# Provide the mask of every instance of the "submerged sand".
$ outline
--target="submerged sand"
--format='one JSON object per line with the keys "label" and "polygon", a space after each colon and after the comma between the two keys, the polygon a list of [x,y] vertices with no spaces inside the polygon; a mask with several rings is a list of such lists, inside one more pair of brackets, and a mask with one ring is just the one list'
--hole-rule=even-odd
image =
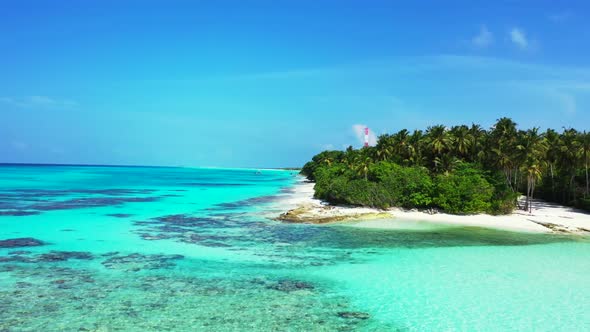
{"label": "submerged sand", "polygon": [[406,210],[395,208],[384,210],[362,207],[356,207],[334,206],[313,198],[315,184],[302,180],[294,187],[292,192],[279,201],[283,211],[288,210],[277,218],[282,221],[300,223],[333,223],[338,222],[348,226],[363,228],[396,229],[407,226],[408,222],[419,223],[431,223],[453,226],[466,226],[492,228],[511,231],[545,233],[557,233],[590,234],[590,214],[583,211],[539,200],[534,200],[532,213],[516,209],[511,215],[494,216],[485,214],[469,215],[454,215],[443,213],[433,213],[415,210]]}

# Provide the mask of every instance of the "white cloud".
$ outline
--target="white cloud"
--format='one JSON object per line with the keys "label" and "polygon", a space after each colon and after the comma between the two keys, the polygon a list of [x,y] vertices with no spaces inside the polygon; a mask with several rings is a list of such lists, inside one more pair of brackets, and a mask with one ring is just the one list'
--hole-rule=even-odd
{"label": "white cloud", "polygon": [[64,99],[63,100],[51,98],[46,96],[37,96],[29,96],[20,98],[10,97],[0,97],[0,103],[20,108],[28,109],[33,108],[72,108],[78,106],[78,103],[72,100],[68,100]]}
{"label": "white cloud", "polygon": [[511,41],[518,47],[523,50],[528,48],[529,44],[529,42],[524,31],[519,28],[515,27],[511,29],[510,34]]}
{"label": "white cloud", "polygon": [[489,46],[493,43],[494,40],[493,33],[490,32],[485,25],[482,25],[479,34],[472,38],[472,44],[477,47],[481,48],[485,48]]}
{"label": "white cloud", "polygon": [[[358,140],[359,145],[363,145],[365,140],[365,128],[369,127],[368,126],[363,124],[356,124],[352,126],[352,128],[353,132]],[[373,146],[376,145],[377,139],[376,135],[375,135],[374,131],[370,130],[369,131],[369,145]]]}

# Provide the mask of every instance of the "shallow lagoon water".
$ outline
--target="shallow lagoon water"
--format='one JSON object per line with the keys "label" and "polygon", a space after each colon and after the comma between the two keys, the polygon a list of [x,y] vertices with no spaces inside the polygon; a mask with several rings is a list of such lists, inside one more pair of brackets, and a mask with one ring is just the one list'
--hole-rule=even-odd
{"label": "shallow lagoon water", "polygon": [[590,330],[590,244],[587,239],[548,235],[522,234],[474,228],[423,225],[387,231],[337,226],[285,225],[268,219],[269,211],[278,207],[273,202],[297,181],[292,171],[244,170],[132,167],[0,166],[0,239],[33,238],[44,242],[43,246],[0,248],[0,330],[131,331],[163,330],[262,331],[290,330],[327,331],[575,331]]}

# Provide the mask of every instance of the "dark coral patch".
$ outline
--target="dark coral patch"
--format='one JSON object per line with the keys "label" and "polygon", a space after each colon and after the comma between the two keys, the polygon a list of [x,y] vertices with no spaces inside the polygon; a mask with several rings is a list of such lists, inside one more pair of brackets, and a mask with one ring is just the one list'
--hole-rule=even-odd
{"label": "dark coral patch", "polygon": [[215,205],[216,206],[208,210],[225,210],[238,209],[246,207],[259,205],[262,204],[270,203],[277,200],[278,196],[274,196],[264,196],[256,197],[239,201],[232,202],[226,203],[222,203]]}
{"label": "dark coral patch", "polygon": [[173,236],[160,233],[158,234],[140,233],[140,237],[144,240],[152,241],[155,240],[161,240],[173,238]]}
{"label": "dark coral patch", "polygon": [[200,217],[196,217],[184,214],[177,214],[175,215],[169,215],[161,217],[153,218],[147,221],[139,221],[135,222],[136,225],[151,226],[157,226],[159,230],[167,232],[182,232],[189,229],[200,228],[208,228],[212,227],[219,228],[223,228],[228,225],[224,222],[216,218]]}
{"label": "dark coral patch", "polygon": [[231,245],[220,242],[207,241],[203,241],[198,244],[201,244],[202,246],[209,247],[228,248],[229,248],[233,247]]}
{"label": "dark coral patch", "polygon": [[31,189],[16,189],[12,190],[8,190],[0,191],[0,198],[14,198],[25,199],[29,198],[36,199],[43,197],[55,197],[78,194],[87,195],[126,196],[127,195],[150,194],[154,192],[154,190],[148,189],[94,189],[96,190],[88,189],[77,189],[55,190]]}
{"label": "dark coral patch", "polygon": [[6,210],[4,211],[0,211],[0,216],[25,216],[36,215],[40,213],[41,212],[36,211],[22,210]]}
{"label": "dark coral patch", "polygon": [[18,251],[14,251],[8,252],[8,255],[26,255],[31,253],[31,251],[21,250],[16,250]]}
{"label": "dark coral patch", "polygon": [[68,261],[69,259],[86,260],[90,260],[94,258],[92,254],[88,252],[70,251],[51,251],[44,254],[38,255],[35,259],[36,261],[47,262],[51,262]]}
{"label": "dark coral patch", "polygon": [[237,183],[203,183],[191,182],[189,183],[182,183],[179,185],[184,186],[188,186],[207,187],[234,187],[251,186],[251,184]]}
{"label": "dark coral patch", "polygon": [[14,238],[16,239],[12,239],[0,240],[0,248],[11,248],[24,247],[41,246],[46,244],[42,241],[37,239],[31,238]]}
{"label": "dark coral patch", "polygon": [[42,211],[61,210],[87,208],[109,206],[120,205],[125,203],[142,202],[153,202],[159,200],[159,197],[102,197],[98,198],[82,198],[56,202],[47,202],[30,206],[29,208]]}
{"label": "dark coral patch", "polygon": [[133,214],[118,213],[114,213],[112,214],[106,214],[106,216],[108,216],[118,218],[127,218],[133,216]]}
{"label": "dark coral patch", "polygon": [[68,251],[49,251],[51,252],[36,255],[34,256],[22,256],[26,254],[23,252],[15,253],[9,256],[0,257],[0,262],[9,262],[28,263],[51,262],[60,262],[67,261],[71,259],[84,260],[90,260],[94,258],[92,254],[88,252]]}
{"label": "dark coral patch", "polygon": [[[85,208],[119,205],[130,202],[153,202],[163,197],[133,197],[136,195],[143,195],[152,194],[155,190],[145,189],[106,189],[90,190],[82,189],[58,190],[17,189],[13,190],[0,190],[0,215],[19,216],[38,214],[43,211],[74,209]],[[93,197],[77,197],[89,195]]]}
{"label": "dark coral patch", "polygon": [[141,226],[144,228],[136,232],[145,240],[153,240],[174,239],[180,242],[197,244],[210,247],[232,247],[228,242],[243,241],[248,242],[252,239],[241,235],[231,234],[224,234],[220,229],[225,229],[238,227],[243,223],[239,221],[225,216],[196,217],[182,214],[158,217],[145,221],[136,221],[134,225]]}
{"label": "dark coral patch", "polygon": [[370,314],[363,312],[356,312],[350,311],[347,311],[343,312],[339,312],[337,313],[338,317],[348,319],[354,319],[365,320],[370,318]]}
{"label": "dark coral patch", "polygon": [[184,214],[168,215],[140,221],[135,221],[134,224],[140,228],[135,232],[145,240],[156,240],[173,239],[180,242],[198,244],[202,246],[213,247],[232,247],[241,243],[244,245],[249,244],[253,241],[253,237],[241,232],[234,232],[233,230],[239,228],[250,228],[254,227],[258,228],[263,226],[263,224],[254,222],[248,220],[244,213],[232,213],[230,214],[211,214],[203,217]]}
{"label": "dark coral patch", "polygon": [[280,280],[276,283],[266,286],[266,288],[275,290],[283,292],[290,292],[304,290],[313,290],[315,287],[310,283],[302,281],[284,279]]}
{"label": "dark coral patch", "polygon": [[102,262],[102,265],[109,269],[116,269],[131,272],[135,272],[146,269],[149,270],[161,269],[174,267],[176,265],[173,261],[185,258],[181,255],[144,255],[137,253],[126,255],[114,255]]}

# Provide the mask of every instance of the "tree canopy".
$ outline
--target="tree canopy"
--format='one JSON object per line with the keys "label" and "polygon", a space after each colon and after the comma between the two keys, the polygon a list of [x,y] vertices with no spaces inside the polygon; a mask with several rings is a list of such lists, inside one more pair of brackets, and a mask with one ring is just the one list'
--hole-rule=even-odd
{"label": "tree canopy", "polygon": [[[540,197],[547,200],[590,210],[590,186],[588,172],[590,161],[590,133],[564,128],[561,132],[551,129],[541,132],[539,128],[523,130],[510,118],[501,118],[487,131],[477,124],[448,127],[437,125],[429,127],[424,131],[403,129],[395,133],[380,135],[375,146],[358,149],[349,148],[345,151],[324,151],[313,157],[300,172],[315,183],[315,196],[333,203],[387,208],[394,206],[408,208],[436,208],[453,214],[492,213],[509,213],[516,207],[530,210],[532,197]],[[526,196],[524,204],[518,206],[517,198],[520,193]]]}

